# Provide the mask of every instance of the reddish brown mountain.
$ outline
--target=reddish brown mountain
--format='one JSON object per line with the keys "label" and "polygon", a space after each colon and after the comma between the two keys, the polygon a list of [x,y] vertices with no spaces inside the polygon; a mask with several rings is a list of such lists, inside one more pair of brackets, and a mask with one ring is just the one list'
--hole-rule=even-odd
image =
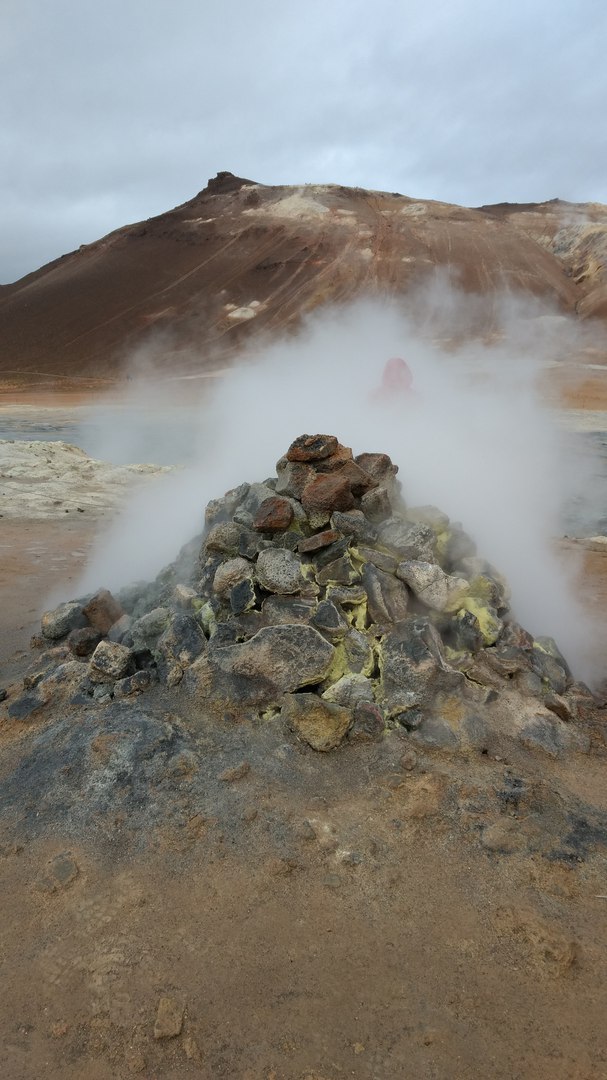
{"label": "reddish brown mountain", "polygon": [[222,172],[197,196],[166,214],[119,229],[0,290],[0,373],[106,377],[117,373],[130,353],[147,340],[161,341],[166,364],[181,370],[212,368],[260,332],[285,330],[305,313],[330,301],[342,301],[361,293],[404,293],[438,267],[447,268],[464,289],[489,294],[505,285],[546,298],[562,310],[607,315],[607,283],[602,258],[607,242],[607,208],[595,205],[581,207],[555,202],[521,206],[505,205],[470,209],[392,194],[333,186],[269,187]]}

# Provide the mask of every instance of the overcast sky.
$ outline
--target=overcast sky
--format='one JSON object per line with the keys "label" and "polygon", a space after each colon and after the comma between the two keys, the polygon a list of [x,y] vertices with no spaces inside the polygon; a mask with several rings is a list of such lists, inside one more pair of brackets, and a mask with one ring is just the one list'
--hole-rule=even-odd
{"label": "overcast sky", "polygon": [[603,0],[309,0],[61,0],[0,0],[0,281],[7,282],[119,226],[163,212],[193,196],[222,168],[267,184],[336,182],[473,205],[498,201],[539,201],[557,196],[574,201],[607,201],[607,3]]}

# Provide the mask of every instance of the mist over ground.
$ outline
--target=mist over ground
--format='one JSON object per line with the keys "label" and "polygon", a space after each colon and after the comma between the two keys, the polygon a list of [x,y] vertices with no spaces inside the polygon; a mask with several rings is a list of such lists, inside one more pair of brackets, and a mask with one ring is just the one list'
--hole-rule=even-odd
{"label": "mist over ground", "polygon": [[[582,492],[592,497],[593,461],[572,460],[564,433],[538,395],[538,375],[548,364],[581,346],[588,329],[531,301],[505,295],[491,302],[492,331],[456,344],[458,328],[482,323],[483,299],[465,296],[444,282],[438,284],[403,305],[367,300],[311,316],[296,337],[259,345],[256,355],[212,385],[208,379],[198,400],[193,379],[188,428],[196,433],[184,459],[178,407],[171,401],[171,383],[158,383],[157,351],[137,358],[132,379],[124,386],[129,422],[101,432],[98,456],[115,459],[137,444],[136,418],[155,413],[155,460],[186,460],[189,464],[135,495],[126,511],[100,536],[80,587],[81,592],[153,578],[203,526],[205,503],[244,481],[257,482],[275,474],[275,463],[301,433],[330,433],[357,452],[386,451],[397,465],[407,505],[435,504],[470,533],[482,554],[506,576],[512,589],[512,608],[517,619],[534,634],[552,634],[580,676],[591,679],[593,630],[554,549],[554,538],[562,534],[563,503]],[[376,394],[387,359],[404,356],[414,375],[414,394],[387,399]]]}

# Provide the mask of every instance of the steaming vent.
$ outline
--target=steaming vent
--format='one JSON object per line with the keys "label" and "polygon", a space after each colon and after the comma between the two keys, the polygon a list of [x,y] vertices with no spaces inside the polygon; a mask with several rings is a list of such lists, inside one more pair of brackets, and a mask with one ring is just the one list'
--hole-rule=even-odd
{"label": "steaming vent", "polygon": [[25,679],[25,692],[10,703],[9,716],[22,719],[54,700],[91,707],[165,688],[181,696],[191,717],[280,717],[314,750],[329,751],[341,744],[376,740],[390,727],[404,727],[416,740],[444,748],[492,746],[509,737],[558,755],[567,749],[585,750],[585,738],[573,723],[579,703],[590,691],[572,679],[567,663],[551,638],[534,638],[516,622],[510,610],[508,584],[494,567],[478,556],[471,538],[435,506],[408,507],[397,477],[397,468],[385,453],[364,453],[356,457],[332,435],[299,436],[277,464],[277,475],[259,483],[245,483],[207,504],[204,530],[154,582],[129,587],[114,597],[107,589],[44,614],[36,648],[47,648],[38,659],[36,676]]}

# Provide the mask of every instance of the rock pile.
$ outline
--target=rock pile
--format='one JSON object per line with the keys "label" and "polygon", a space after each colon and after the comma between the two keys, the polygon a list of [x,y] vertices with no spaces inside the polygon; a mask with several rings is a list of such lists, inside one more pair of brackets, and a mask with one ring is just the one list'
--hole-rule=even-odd
{"label": "rock pile", "polygon": [[190,717],[202,714],[273,716],[280,711],[289,729],[317,751],[379,738],[387,727],[402,726],[417,740],[441,747],[470,746],[482,748],[506,736],[556,754],[567,748],[585,749],[584,739],[575,726],[576,700],[587,691],[573,681],[568,666],[552,638],[535,639],[518,625],[510,611],[507,583],[489,563],[478,557],[471,538],[436,507],[406,507],[391,458],[378,452],[355,456],[331,435],[302,436],[295,440],[277,464],[277,475],[260,483],[244,484],[206,506],[205,530],[153,584],[132,587],[115,598],[104,590],[85,600],[67,603],[43,616],[41,644],[49,645],[8,713],[23,720],[60,693],[69,702],[93,705],[142,693],[157,682],[179,694]]}

